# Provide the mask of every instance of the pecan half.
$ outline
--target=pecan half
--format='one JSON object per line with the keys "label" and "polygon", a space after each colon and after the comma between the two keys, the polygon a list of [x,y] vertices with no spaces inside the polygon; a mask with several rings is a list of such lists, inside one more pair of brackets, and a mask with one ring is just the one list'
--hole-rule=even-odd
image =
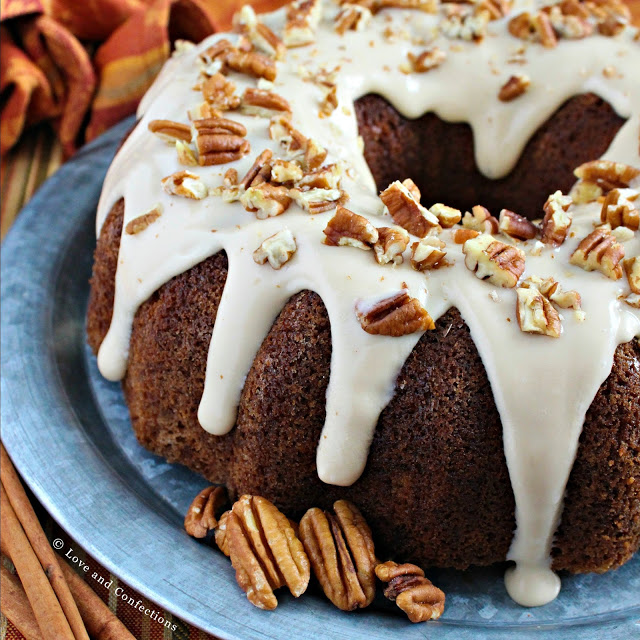
{"label": "pecan half", "polygon": [[640,194],[638,191],[631,189],[622,189],[616,188],[609,191],[604,200],[601,211],[601,221],[610,225],[612,229],[623,226],[633,230],[638,230],[640,226],[640,212],[637,207],[640,202],[639,198]]}
{"label": "pecan half", "polygon": [[595,160],[583,164],[576,168],[573,174],[578,178],[590,182],[595,182],[607,191],[614,188],[625,188],[629,187],[631,181],[640,176],[640,169],[627,165],[607,160]]}
{"label": "pecan half", "polygon": [[199,176],[186,170],[181,170],[163,178],[161,182],[165,191],[171,195],[176,195],[186,197],[192,199],[202,199],[208,196],[208,190]]}
{"label": "pecan half", "polygon": [[287,586],[294,597],[299,597],[307,588],[310,576],[309,560],[300,541],[297,537],[287,518],[271,502],[259,496],[243,495],[233,506],[226,520],[226,535],[232,564],[236,572],[236,579],[251,603],[260,608],[270,610],[276,608],[277,601],[273,591],[282,586]]}
{"label": "pecan half", "polygon": [[410,65],[412,71],[418,73],[425,73],[441,65],[446,59],[446,52],[437,47],[433,47],[424,51],[417,55],[410,52],[407,55]]}
{"label": "pecan half", "polygon": [[635,256],[624,260],[623,264],[629,285],[632,292],[636,294],[640,294],[640,256]]}
{"label": "pecan half", "polygon": [[525,255],[520,249],[496,240],[491,235],[483,234],[471,239],[465,242],[462,249],[465,256],[465,266],[479,278],[487,280],[497,286],[509,288],[515,287],[525,268]]}
{"label": "pecan half", "polygon": [[207,118],[194,121],[195,142],[198,153],[198,161],[201,166],[207,166],[227,163],[238,160],[250,151],[250,143],[244,138],[247,129],[240,123],[224,118]]}
{"label": "pecan half", "polygon": [[339,205],[335,214],[327,224],[323,232],[325,236],[323,243],[332,246],[349,246],[367,250],[371,248],[378,240],[378,231],[366,218],[357,214]]}
{"label": "pecan half", "polygon": [[242,98],[242,112],[246,114],[271,118],[275,113],[284,112],[291,112],[291,108],[289,102],[284,98],[278,94],[268,90],[252,88],[247,88],[244,92]]}
{"label": "pecan half", "polygon": [[524,94],[527,90],[530,84],[530,80],[528,76],[521,74],[517,74],[511,76],[500,89],[498,96],[499,100],[505,102],[511,101]]}
{"label": "pecan half", "polygon": [[399,564],[389,561],[376,566],[375,573],[379,580],[389,583],[384,591],[384,595],[389,599],[396,602],[399,608],[405,612],[410,620],[414,623],[438,619],[444,611],[445,599],[445,594],[431,583],[424,575],[423,570],[412,564]]}
{"label": "pecan half", "polygon": [[499,221],[483,206],[479,205],[475,205],[470,212],[465,212],[464,216],[462,219],[462,226],[465,228],[474,230],[483,233],[497,233],[499,230]]}
{"label": "pecan half", "polygon": [[149,211],[129,221],[125,227],[125,232],[130,235],[134,235],[144,231],[147,227],[158,219],[161,215],[161,205],[158,204]]}
{"label": "pecan half", "polygon": [[543,243],[555,246],[559,246],[565,241],[569,229],[572,223],[572,214],[568,211],[573,201],[571,197],[563,195],[561,191],[557,191],[549,196],[543,207],[545,214],[542,224],[541,233],[541,239]]}
{"label": "pecan half", "polygon": [[348,611],[368,606],[373,600],[375,593],[375,579],[374,568],[376,563],[374,546],[369,527],[356,506],[344,500],[339,500],[333,504],[334,514],[315,508],[308,510],[300,521],[300,535],[311,564],[313,571],[325,594],[333,604],[342,610]]}
{"label": "pecan half", "polygon": [[258,78],[264,78],[270,81],[274,81],[276,77],[276,66],[274,60],[264,55],[254,51],[242,51],[238,49],[231,49],[224,53],[223,58],[225,65],[231,69],[238,72]]}
{"label": "pecan half", "polygon": [[508,235],[514,238],[522,240],[526,240],[535,238],[538,232],[538,228],[532,222],[512,211],[506,209],[502,209],[499,216],[499,230]]}
{"label": "pecan half", "polygon": [[189,535],[196,538],[204,538],[212,530],[218,526],[218,522],[216,516],[216,512],[227,503],[227,497],[225,489],[220,486],[210,486],[201,491],[193,500],[188,510],[184,520],[184,528]]}
{"label": "pecan half", "polygon": [[363,30],[369,21],[372,14],[370,8],[356,4],[345,3],[336,17],[334,24],[334,28],[337,33],[342,35],[349,30],[359,31]]}
{"label": "pecan half", "polygon": [[516,289],[517,299],[516,314],[520,328],[523,332],[539,334],[556,338],[560,337],[562,328],[559,315],[547,297],[542,294],[536,287],[519,287]]}
{"label": "pecan half", "polygon": [[235,84],[220,73],[216,73],[205,80],[202,84],[202,91],[206,104],[210,105],[212,108],[224,111],[237,109],[240,105],[241,101],[240,97],[235,92],[236,88]]}
{"label": "pecan half", "polygon": [[446,255],[445,247],[445,243],[437,238],[431,237],[427,237],[417,242],[413,243],[412,247],[411,266],[418,271],[430,270],[442,265],[442,262]]}
{"label": "pecan half", "polygon": [[397,337],[420,331],[432,330],[436,327],[432,318],[416,298],[411,298],[405,289],[399,292],[381,300],[377,300],[373,304],[369,301],[359,301],[356,305],[356,315],[363,329],[368,333],[375,335],[385,335]]}
{"label": "pecan half", "polygon": [[148,125],[148,129],[157,136],[172,144],[177,140],[181,140],[187,142],[191,141],[191,130],[189,125],[167,120],[152,120]]}
{"label": "pecan half", "polygon": [[411,233],[421,238],[427,236],[431,230],[440,230],[438,218],[418,202],[415,195],[404,183],[396,181],[380,194],[380,198],[388,209],[391,216],[396,223]]}
{"label": "pecan half", "polygon": [[387,264],[391,262],[396,265],[403,263],[403,258],[402,254],[408,245],[410,239],[408,233],[401,228],[385,227],[378,227],[378,240],[374,245],[374,254],[377,262],[382,265]]}
{"label": "pecan half", "polygon": [[270,265],[273,269],[278,270],[287,262],[289,261],[297,249],[296,241],[291,231],[285,228],[279,231],[262,242],[259,248],[254,251],[253,258],[256,263],[262,265],[268,261]]}
{"label": "pecan half", "polygon": [[622,267],[621,263],[625,253],[624,247],[617,242],[609,230],[605,228],[597,228],[580,242],[577,249],[573,252],[570,258],[570,263],[580,267],[587,271],[597,270],[611,279],[616,280],[622,277]]}

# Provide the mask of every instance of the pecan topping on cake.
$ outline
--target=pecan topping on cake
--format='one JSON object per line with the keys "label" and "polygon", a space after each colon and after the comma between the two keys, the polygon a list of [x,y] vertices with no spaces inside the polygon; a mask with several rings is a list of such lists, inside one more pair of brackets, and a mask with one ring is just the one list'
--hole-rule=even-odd
{"label": "pecan topping on cake", "polygon": [[222,164],[238,160],[250,151],[250,143],[243,137],[247,134],[245,126],[240,123],[224,118],[207,118],[194,121],[193,125],[194,131],[195,143],[198,153],[198,163],[203,166]]}
{"label": "pecan topping on cake", "polygon": [[271,165],[272,151],[269,149],[265,149],[256,159],[251,167],[240,183],[240,186],[245,189],[256,184],[262,183],[267,179],[263,176],[270,176],[271,172]]}
{"label": "pecan topping on cake", "polygon": [[535,288],[557,306],[561,308],[579,310],[581,307],[581,298],[578,292],[574,290],[564,290],[554,278],[549,277],[545,278],[541,278],[537,276],[532,276],[521,282],[521,287],[528,288]]}
{"label": "pecan topping on cake", "polygon": [[337,93],[337,89],[336,85],[332,85],[328,90],[321,104],[320,109],[320,117],[330,116],[337,107],[338,105]]}
{"label": "pecan topping on cake", "polygon": [[328,211],[334,209],[339,205],[345,204],[348,200],[347,194],[342,190],[335,188],[315,188],[307,189],[293,188],[288,192],[300,207],[312,214],[316,214]]}
{"label": "pecan topping on cake", "polygon": [[335,20],[334,27],[336,32],[342,35],[349,30],[359,31],[363,30],[369,21],[372,14],[369,8],[356,4],[344,3],[341,9]]}
{"label": "pecan topping on cake", "polygon": [[624,268],[631,291],[635,294],[640,294],[640,256],[634,256],[623,261]]}
{"label": "pecan topping on cake", "polygon": [[441,265],[446,253],[444,249],[446,245],[443,241],[437,238],[429,236],[412,244],[411,266],[418,271],[423,271],[433,269]]}
{"label": "pecan topping on cake", "polygon": [[336,213],[328,223],[324,231],[325,236],[323,243],[332,246],[349,246],[369,250],[378,240],[378,231],[366,218],[355,213],[341,206],[338,206]]}
{"label": "pecan topping on cake", "polygon": [[517,297],[517,305],[516,310],[517,318],[520,328],[523,332],[540,334],[556,338],[560,337],[562,328],[560,318],[558,313],[547,297],[542,294],[537,288],[533,286],[527,287],[520,287],[516,289]]}
{"label": "pecan topping on cake", "polygon": [[397,337],[420,331],[431,330],[435,329],[435,323],[431,317],[416,298],[411,298],[405,289],[397,293],[372,304],[368,301],[361,301],[356,304],[356,315],[363,329],[368,333],[376,335],[385,335]]}
{"label": "pecan topping on cake", "polygon": [[254,261],[258,264],[264,264],[268,261],[271,267],[277,270],[281,268],[285,263],[289,261],[297,249],[295,239],[290,230],[285,228],[263,241],[259,248],[254,251],[253,256]]}
{"label": "pecan topping on cake", "polygon": [[440,224],[443,228],[449,228],[460,222],[462,215],[460,210],[452,207],[447,206],[441,203],[437,203],[430,207],[429,211],[437,217]]}
{"label": "pecan topping on cake", "polygon": [[375,576],[374,569],[376,562],[374,547],[370,529],[356,506],[344,500],[339,500],[333,504],[334,514],[315,508],[309,509],[300,521],[300,537],[307,553],[314,573],[325,594],[335,606],[342,610],[348,611],[368,606],[373,600],[375,593]]}
{"label": "pecan topping on cake", "polygon": [[499,230],[508,235],[514,238],[522,240],[526,240],[535,238],[538,232],[538,228],[532,222],[512,211],[503,208],[499,217]]}
{"label": "pecan topping on cake", "polygon": [[462,219],[462,226],[467,229],[471,229],[483,233],[488,233],[490,234],[499,232],[499,221],[484,207],[480,205],[475,205],[470,212],[465,212],[464,216]]}
{"label": "pecan topping on cake", "polygon": [[[202,84],[202,93],[207,105],[211,107],[222,111],[233,110],[237,109],[240,105],[241,101],[240,97],[235,93],[236,88],[235,84],[220,73],[216,73],[205,80]],[[203,112],[204,107],[200,107],[200,113],[193,113],[193,119],[197,119],[200,117],[210,117]]]}
{"label": "pecan topping on cake", "polygon": [[184,520],[184,528],[189,535],[196,538],[204,538],[207,534],[218,526],[218,522],[216,516],[216,512],[227,503],[227,497],[225,489],[220,486],[210,486],[201,491],[193,500],[188,510]]}
{"label": "pecan topping on cake", "polygon": [[189,125],[167,120],[153,120],[149,123],[148,128],[150,131],[166,141],[172,144],[177,140],[188,142],[191,140],[191,130]]}
{"label": "pecan topping on cake", "polygon": [[483,234],[471,239],[465,242],[462,249],[465,256],[465,265],[481,279],[485,279],[497,286],[509,288],[515,287],[525,268],[525,255],[520,249],[496,240],[491,235]]}
{"label": "pecan topping on cake", "polygon": [[424,571],[415,565],[411,564],[398,564],[392,561],[376,565],[375,571],[376,575],[382,582],[388,583],[383,593],[390,601],[395,601],[399,608],[403,610],[411,621],[415,623],[438,619],[444,611],[445,599],[445,594],[431,583],[424,575]]}
{"label": "pecan topping on cake", "polygon": [[427,72],[441,65],[446,59],[446,52],[437,47],[433,47],[424,51],[417,55],[410,52],[407,55],[409,62],[411,71],[418,73],[422,73]]}
{"label": "pecan topping on cake", "polygon": [[528,76],[521,74],[512,75],[501,88],[498,95],[499,101],[508,102],[520,96],[526,92],[530,84],[530,80]]}
{"label": "pecan topping on cake", "polygon": [[476,237],[480,235],[480,232],[472,229],[464,228],[456,229],[453,235],[453,239],[456,244],[464,244],[468,240]]}
{"label": "pecan topping on cake", "polygon": [[572,215],[569,211],[569,208],[573,202],[571,196],[564,196],[561,191],[557,191],[549,196],[543,207],[545,214],[542,224],[542,242],[554,246],[560,246],[565,240],[569,229],[572,223]]}
{"label": "pecan topping on cake", "polygon": [[282,183],[296,182],[302,179],[304,175],[302,168],[296,163],[280,159],[276,159],[271,166],[271,180],[274,182],[284,184]]}
{"label": "pecan topping on cake", "polygon": [[286,47],[280,38],[270,29],[265,24],[260,21],[253,8],[249,5],[244,5],[239,13],[234,15],[233,22],[239,32],[245,34],[256,48],[277,60],[283,60],[286,51]]}
{"label": "pecan topping on cake", "polygon": [[606,196],[603,203],[601,213],[601,221],[610,225],[612,229],[619,227],[626,227],[637,232],[640,226],[640,212],[638,209],[640,192],[632,189],[627,189],[613,188]]}
{"label": "pecan topping on cake", "polygon": [[594,182],[599,185],[606,191],[616,188],[625,188],[629,187],[631,181],[640,176],[640,169],[620,163],[607,160],[595,160],[583,164],[574,170],[574,175],[580,179],[589,182]]}
{"label": "pecan topping on cake", "polygon": [[307,45],[315,41],[315,31],[319,23],[322,13],[322,5],[321,0],[295,0],[289,4],[287,11],[287,21],[284,32],[284,42],[287,47],[295,47]]}
{"label": "pecan topping on cake", "polygon": [[492,12],[487,9],[482,2],[468,6],[464,6],[460,3],[448,3],[443,5],[445,8],[445,17],[441,22],[439,26],[440,31],[448,38],[479,42],[485,37],[488,23],[492,20]]}
{"label": "pecan topping on cake", "polygon": [[438,218],[427,209],[419,203],[419,192],[413,183],[395,181],[379,195],[381,199],[388,209],[390,214],[394,221],[412,234],[421,238],[426,236],[431,230],[440,230]]}
{"label": "pecan topping on cake", "polygon": [[510,33],[514,36],[521,39],[539,43],[548,48],[554,48],[557,44],[557,37],[550,19],[547,13],[541,11],[533,15],[528,12],[521,13],[510,20],[508,27]]}
{"label": "pecan topping on cake", "polygon": [[254,51],[244,51],[236,48],[232,48],[225,51],[220,57],[224,65],[223,69],[228,68],[238,72],[258,78],[263,78],[270,81],[276,80],[276,66],[274,60],[264,55]]}
{"label": "pecan topping on cake", "polygon": [[246,114],[265,117],[270,117],[279,112],[291,112],[291,108],[289,102],[280,95],[268,90],[252,88],[247,88],[242,97],[242,112]]}
{"label": "pecan topping on cake", "polygon": [[408,234],[404,229],[396,227],[378,227],[378,240],[373,247],[375,257],[378,263],[382,265],[387,264],[391,262],[396,265],[403,263],[403,258],[402,254],[408,245],[410,239]]}
{"label": "pecan topping on cake", "polygon": [[282,586],[287,586],[294,597],[298,597],[304,593],[308,585],[310,574],[309,560],[301,543],[288,520],[270,501],[258,496],[243,495],[234,505],[226,520],[226,539],[232,564],[236,572],[236,579],[241,588],[245,591],[250,602],[260,608],[269,610],[276,609],[277,601],[273,591]]}
{"label": "pecan topping on cake", "polygon": [[570,257],[570,263],[580,267],[587,271],[597,270],[609,278],[616,280],[622,277],[622,267],[621,262],[625,255],[624,247],[618,243],[608,229],[600,227],[596,229],[580,242],[577,248]]}
{"label": "pecan topping on cake", "polygon": [[201,180],[200,176],[185,170],[174,173],[162,179],[162,184],[165,191],[170,194],[181,196],[192,199],[204,199],[208,194],[208,189]]}
{"label": "pecan topping on cake", "polygon": [[149,211],[129,221],[125,227],[125,232],[130,235],[134,235],[144,231],[147,227],[158,219],[161,215],[161,205],[158,204]]}
{"label": "pecan topping on cake", "polygon": [[274,185],[267,182],[263,182],[255,186],[251,186],[239,197],[240,201],[247,210],[254,212],[258,219],[264,219],[281,215],[289,206],[292,200],[286,187]]}

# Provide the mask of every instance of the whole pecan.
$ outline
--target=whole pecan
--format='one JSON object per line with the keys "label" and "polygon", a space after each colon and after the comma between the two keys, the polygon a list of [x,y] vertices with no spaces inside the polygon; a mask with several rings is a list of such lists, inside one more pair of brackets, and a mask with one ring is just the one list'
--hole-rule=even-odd
{"label": "whole pecan", "polygon": [[233,506],[226,519],[226,539],[232,564],[236,572],[236,579],[251,603],[260,608],[270,610],[278,606],[273,590],[286,585],[295,597],[299,597],[307,588],[310,576],[309,560],[287,517],[266,499],[258,496],[243,495]]}
{"label": "whole pecan", "polygon": [[389,583],[383,592],[386,597],[397,604],[406,613],[410,620],[414,623],[438,619],[444,610],[445,600],[445,594],[431,583],[424,575],[423,570],[412,564],[398,564],[392,561],[376,565],[375,571],[376,575],[381,581]]}
{"label": "whole pecan", "polygon": [[210,486],[201,491],[193,500],[188,510],[184,520],[184,528],[189,535],[198,538],[204,538],[209,532],[218,526],[218,522],[216,517],[216,513],[227,501],[226,493],[224,488],[220,486]]}
{"label": "whole pecan", "polygon": [[315,508],[309,509],[300,521],[300,536],[309,557],[313,571],[323,590],[332,603],[342,610],[348,611],[368,606],[373,600],[375,593],[375,579],[374,568],[376,563],[374,545],[369,527],[357,507],[351,503],[344,500],[339,500],[333,504],[334,514]]}

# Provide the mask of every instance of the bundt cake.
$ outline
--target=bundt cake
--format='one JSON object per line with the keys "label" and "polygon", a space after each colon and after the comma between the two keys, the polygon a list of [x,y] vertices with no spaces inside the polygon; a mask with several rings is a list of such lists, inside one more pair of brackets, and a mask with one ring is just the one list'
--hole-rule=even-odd
{"label": "bundt cake", "polygon": [[103,376],[122,383],[137,439],[149,450],[192,469],[232,492],[264,495],[294,519],[311,506],[328,507],[340,497],[358,504],[371,526],[379,552],[428,566],[463,568],[512,560],[505,582],[513,599],[528,606],[552,601],[561,586],[555,571],[604,572],[627,561],[640,546],[640,70],[640,40],[619,0],[567,0],[547,5],[515,1],[361,0],[350,3],[298,0],[280,11],[259,17],[247,6],[236,16],[234,33],[213,36],[197,46],[181,43],[140,105],[139,122],[118,153],[106,177],[97,215],[97,243],[88,314],[88,336]]}

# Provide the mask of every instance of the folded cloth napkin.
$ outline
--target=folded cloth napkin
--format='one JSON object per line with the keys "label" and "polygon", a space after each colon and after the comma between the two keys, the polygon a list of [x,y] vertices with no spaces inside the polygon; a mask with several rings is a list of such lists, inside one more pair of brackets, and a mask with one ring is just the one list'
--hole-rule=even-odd
{"label": "folded cloth napkin", "polygon": [[[4,155],[16,142],[25,128],[44,120],[51,120],[67,157],[83,143],[95,137],[126,116],[134,112],[138,102],[168,57],[172,40],[182,38],[197,42],[216,30],[228,27],[233,12],[243,4],[241,0],[73,0],[0,0],[0,92],[2,96],[0,122],[0,154]],[[259,10],[268,10],[283,4],[283,0],[259,0],[254,3]]]}

